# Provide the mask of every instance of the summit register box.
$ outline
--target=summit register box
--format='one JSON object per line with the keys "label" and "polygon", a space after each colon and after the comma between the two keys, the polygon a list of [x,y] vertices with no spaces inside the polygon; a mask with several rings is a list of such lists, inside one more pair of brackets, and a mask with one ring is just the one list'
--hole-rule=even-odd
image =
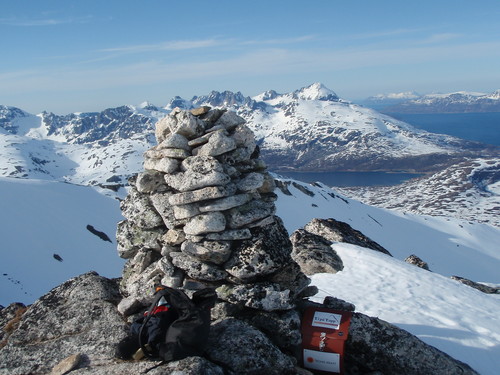
{"label": "summit register box", "polygon": [[342,311],[324,308],[309,307],[304,313],[301,327],[303,364],[304,368],[311,370],[315,373],[322,374],[343,374],[344,368],[343,362],[345,341],[347,340],[350,321],[352,313],[347,311]]}

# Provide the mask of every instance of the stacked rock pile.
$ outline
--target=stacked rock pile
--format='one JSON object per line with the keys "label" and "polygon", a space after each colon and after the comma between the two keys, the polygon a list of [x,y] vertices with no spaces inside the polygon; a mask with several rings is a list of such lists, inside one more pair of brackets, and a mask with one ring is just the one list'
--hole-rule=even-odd
{"label": "stacked rock pile", "polygon": [[292,309],[297,299],[314,294],[315,290],[308,286],[310,281],[291,258],[292,244],[280,218],[275,215],[275,184],[259,154],[253,132],[245,125],[245,120],[233,112],[203,107],[190,111],[175,110],[157,123],[155,132],[158,144],[145,152],[144,171],[131,180],[130,192],[120,206],[126,219],[118,224],[117,238],[119,255],[128,260],[123,270],[122,290],[127,297],[121,307],[144,302],[150,296],[153,285],[159,283],[188,290],[210,287],[216,288],[219,298],[230,303],[266,311]]}

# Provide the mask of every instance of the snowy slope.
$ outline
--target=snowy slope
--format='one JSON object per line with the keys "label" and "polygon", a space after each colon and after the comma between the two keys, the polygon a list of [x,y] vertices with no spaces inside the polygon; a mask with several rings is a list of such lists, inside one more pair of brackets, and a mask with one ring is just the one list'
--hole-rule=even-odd
{"label": "snowy slope", "polygon": [[[121,218],[118,201],[103,195],[91,187],[84,187],[58,182],[6,178],[0,177],[0,254],[2,260],[0,264],[0,304],[4,305],[16,301],[31,303],[52,288],[74,276],[92,270],[108,277],[117,277],[121,275],[121,269],[124,261],[117,256],[115,238],[116,224]],[[104,241],[87,230],[87,225],[107,234],[113,242]],[[54,254],[60,255],[62,261],[55,260]]]}
{"label": "snowy slope", "polygon": [[468,364],[482,375],[496,375],[500,366],[500,318],[498,312],[500,308],[500,295],[486,295],[474,289],[439,275],[388,257],[382,254],[347,244],[336,244],[332,246],[344,261],[344,270],[336,274],[317,274],[312,277],[313,284],[317,285],[320,291],[313,299],[320,303],[326,295],[334,295],[355,304],[357,310],[371,316],[378,317],[412,333],[425,342]]}

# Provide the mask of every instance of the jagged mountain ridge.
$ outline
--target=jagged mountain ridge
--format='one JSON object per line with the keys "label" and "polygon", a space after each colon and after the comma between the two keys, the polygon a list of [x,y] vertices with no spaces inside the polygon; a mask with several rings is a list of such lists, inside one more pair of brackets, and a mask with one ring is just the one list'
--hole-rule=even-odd
{"label": "jagged mountain ridge", "polygon": [[[382,110],[386,113],[460,113],[483,112],[500,112],[500,89],[490,93],[458,92],[443,94],[429,94],[394,103],[387,102],[388,106],[385,106]],[[369,98],[366,103],[382,104],[382,102],[377,102]]]}
{"label": "jagged mountain ridge", "polygon": [[44,112],[35,116],[13,107],[0,106],[0,142],[3,146],[0,154],[4,162],[0,164],[0,175],[15,177],[31,177],[62,180],[82,184],[124,184],[128,177],[140,170],[142,153],[153,144],[154,124],[176,107],[187,109],[203,105],[228,108],[246,119],[249,127],[254,131],[264,159],[272,170],[288,169],[314,171],[355,170],[433,170],[469,155],[475,156],[489,152],[481,144],[465,141],[449,136],[432,134],[416,129],[405,123],[374,111],[345,101],[322,84],[317,83],[286,94],[280,94],[271,90],[252,98],[244,96],[241,92],[213,92],[205,96],[197,96],[188,101],[176,96],[164,109],[145,103],[140,106],[123,106],[98,112],[61,115]]}

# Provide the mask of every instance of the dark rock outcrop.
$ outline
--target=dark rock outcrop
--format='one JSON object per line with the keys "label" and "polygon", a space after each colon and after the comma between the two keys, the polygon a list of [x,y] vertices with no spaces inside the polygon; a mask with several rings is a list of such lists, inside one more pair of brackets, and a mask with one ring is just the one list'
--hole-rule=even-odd
{"label": "dark rock outcrop", "polygon": [[476,289],[484,293],[489,294],[500,294],[500,288],[498,287],[493,287],[480,283],[475,282],[471,280],[462,277],[456,276],[451,276],[452,279],[462,283],[466,285]]}
{"label": "dark rock outcrop", "polygon": [[357,230],[352,228],[349,224],[330,218],[328,219],[314,219],[304,227],[305,230],[311,233],[321,236],[330,241],[335,242],[343,242],[352,244],[378,251],[391,256],[390,252],[374,241],[364,235],[364,234]]}
{"label": "dark rock outcrop", "polygon": [[293,246],[292,257],[299,265],[302,271],[307,275],[312,275],[318,273],[335,273],[343,269],[343,265],[342,261],[335,251],[331,246],[331,241],[327,240],[323,237],[309,232],[303,229],[299,229],[290,236]]}
{"label": "dark rock outcrop", "polygon": [[376,370],[383,374],[398,374],[413,375],[432,374],[437,375],[478,374],[470,366],[454,359],[448,355],[429,345],[407,332],[377,318],[369,317],[359,313],[354,313],[351,322],[348,339],[346,343],[346,361],[353,374],[365,374]]}

